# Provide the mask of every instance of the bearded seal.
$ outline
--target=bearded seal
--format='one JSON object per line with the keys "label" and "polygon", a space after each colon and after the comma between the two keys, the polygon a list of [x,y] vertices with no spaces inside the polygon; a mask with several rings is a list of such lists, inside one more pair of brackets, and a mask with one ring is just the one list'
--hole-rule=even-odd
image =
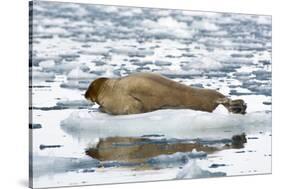
{"label": "bearded seal", "polygon": [[247,106],[245,102],[240,99],[236,100],[232,100],[219,92],[211,89],[205,89],[188,86],[172,80],[159,74],[153,73],[136,73],[124,77],[116,78],[99,78],[93,81],[89,86],[85,94],[85,98],[100,105],[100,110],[109,114],[118,115],[135,114],[149,112],[161,109],[189,109],[210,112],[216,109],[217,106],[221,104],[230,112],[234,113],[245,114]]}

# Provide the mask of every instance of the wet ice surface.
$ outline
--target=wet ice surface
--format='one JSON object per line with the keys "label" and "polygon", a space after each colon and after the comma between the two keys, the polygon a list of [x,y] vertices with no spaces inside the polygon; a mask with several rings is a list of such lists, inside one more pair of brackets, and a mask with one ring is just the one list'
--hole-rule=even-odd
{"label": "wet ice surface", "polygon": [[[36,2],[33,15],[32,58],[30,65],[32,72],[32,81],[31,85],[33,121],[29,126],[33,135],[33,181],[34,187],[109,183],[223,176],[271,173],[271,17],[263,16],[166,10],[104,6]],[[213,113],[188,110],[162,110],[144,114],[124,116],[113,116],[101,113],[84,99],[84,94],[90,82],[97,77],[114,77],[125,76],[131,73],[148,71],[160,73],[176,81],[197,87],[215,89],[234,99],[239,98],[244,99],[248,106],[246,116],[229,114],[221,106]],[[238,138],[242,133],[246,134],[247,143],[237,143],[237,139],[233,140],[232,136],[237,134]]]}

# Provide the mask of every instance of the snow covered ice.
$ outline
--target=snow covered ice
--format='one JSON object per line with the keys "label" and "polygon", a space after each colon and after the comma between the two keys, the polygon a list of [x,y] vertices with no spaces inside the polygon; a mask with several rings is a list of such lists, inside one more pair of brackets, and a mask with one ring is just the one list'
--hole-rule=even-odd
{"label": "snow covered ice", "polygon": [[270,130],[271,120],[271,113],[261,112],[252,112],[245,115],[212,113],[190,110],[160,110],[148,113],[131,115],[114,116],[98,112],[90,112],[87,110],[74,111],[67,119],[66,119],[61,122],[62,129],[67,133],[73,136],[83,139],[95,137],[126,136],[138,136],[156,134],[163,135],[168,138],[207,138],[218,139],[230,137],[237,134],[258,132],[262,131],[265,132]]}
{"label": "snow covered ice", "polygon": [[[81,185],[128,182],[243,175],[271,173],[271,34],[271,18],[267,16],[157,9],[95,5],[35,1],[33,6],[32,33],[31,40],[32,46],[29,65],[30,73],[30,85],[32,121],[29,126],[32,135],[31,168],[33,187],[46,187],[68,185]],[[84,94],[91,81],[99,77],[120,77],[136,72],[154,72],[162,74],[178,82],[197,87],[214,89],[234,99],[243,99],[247,104],[247,111],[245,115],[230,114],[224,107],[220,106],[212,113],[190,110],[160,110],[143,114],[116,116],[101,113],[98,109],[98,105],[93,105],[84,99]]]}

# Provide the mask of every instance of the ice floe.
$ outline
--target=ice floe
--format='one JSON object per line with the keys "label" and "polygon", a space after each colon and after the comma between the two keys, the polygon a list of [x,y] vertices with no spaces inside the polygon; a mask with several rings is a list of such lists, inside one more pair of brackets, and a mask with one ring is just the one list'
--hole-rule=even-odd
{"label": "ice floe", "polygon": [[69,107],[70,108],[79,107],[90,107],[88,106],[93,105],[88,102],[89,101],[83,100],[62,100],[56,103],[57,106]]}
{"label": "ice floe", "polygon": [[193,60],[192,62],[187,64],[184,66],[183,67],[184,70],[193,70],[191,69],[200,70],[218,70],[224,66],[218,61],[212,58],[204,57],[205,58],[197,59]]}
{"label": "ice floe", "polygon": [[203,20],[199,21],[193,21],[192,26],[190,26],[194,29],[201,30],[216,31],[219,30],[219,27],[216,25],[212,23],[208,22],[204,21],[206,20]]}
{"label": "ice floe", "polygon": [[32,79],[54,79],[55,77],[55,73],[51,72],[44,72],[36,70],[32,70],[31,75]]}
{"label": "ice floe", "polygon": [[222,172],[211,172],[207,170],[203,170],[196,162],[196,160],[192,160],[188,162],[187,162],[185,166],[177,173],[176,178],[176,179],[193,178],[198,178],[215,177],[219,177],[226,176],[226,173]]}
{"label": "ice floe", "polygon": [[71,70],[67,76],[67,79],[72,80],[85,80],[89,79],[89,80],[93,79],[97,79],[95,78],[99,77],[95,74],[88,73],[84,71],[80,68],[76,68],[76,69]]}
{"label": "ice floe", "polygon": [[153,55],[155,53],[151,50],[145,50],[147,49],[140,50],[136,49],[133,47],[120,47],[116,48],[113,48],[111,51],[111,52],[119,54],[124,54],[130,56],[135,56],[140,57],[149,55]]}
{"label": "ice floe", "polygon": [[41,65],[43,71],[46,72],[56,73],[60,74],[64,74],[69,72],[74,69],[78,66],[76,63],[72,62],[64,62],[57,64],[53,64],[53,62],[49,61],[47,62],[42,62],[44,63],[38,65]]}
{"label": "ice floe", "polygon": [[160,110],[148,113],[130,115],[114,116],[99,112],[90,112],[87,110],[74,111],[67,119],[61,121],[61,128],[67,133],[75,137],[87,139],[87,138],[117,136],[138,136],[154,134],[159,134],[169,138],[177,137],[178,138],[213,138],[217,139],[230,137],[244,132],[249,133],[257,131],[262,131],[270,129],[271,121],[271,112],[252,112],[245,115],[213,113],[189,110]]}
{"label": "ice floe", "polygon": [[155,36],[159,37],[176,38],[191,38],[192,36],[192,31],[188,30],[188,27],[186,23],[182,22],[180,22],[171,17],[162,17],[157,20],[158,21],[148,20],[143,20],[141,24],[144,27],[149,29],[145,30],[146,34],[147,32],[148,37]]}
{"label": "ice floe", "polygon": [[60,84],[60,87],[65,88],[73,89],[78,90],[76,89],[81,90],[86,90],[88,87],[90,83],[90,81],[88,80],[67,80],[69,81]]}
{"label": "ice floe", "polygon": [[32,171],[32,176],[37,177],[44,175],[52,175],[56,173],[65,173],[69,171],[76,171],[80,169],[87,168],[95,167],[99,165],[99,161],[89,157],[77,158],[64,157],[60,157],[40,156],[34,155],[31,160],[32,160],[32,164],[30,165],[33,165],[30,171]]}
{"label": "ice floe", "polygon": [[202,151],[198,152],[195,149],[191,152],[177,152],[173,154],[169,155],[161,155],[148,159],[147,162],[148,163],[152,165],[163,164],[165,164],[166,167],[168,164],[172,164],[177,163],[175,164],[185,163],[189,161],[189,159],[200,158],[205,158],[207,157],[207,153]]}

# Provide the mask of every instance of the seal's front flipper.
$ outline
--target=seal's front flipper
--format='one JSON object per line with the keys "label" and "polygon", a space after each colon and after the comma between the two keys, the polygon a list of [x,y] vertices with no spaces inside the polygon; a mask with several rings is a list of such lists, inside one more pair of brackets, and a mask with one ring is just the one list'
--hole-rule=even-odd
{"label": "seal's front flipper", "polygon": [[241,99],[233,100],[230,99],[225,97],[226,98],[221,98],[216,101],[218,103],[216,104],[221,104],[225,106],[229,112],[235,113],[238,114],[244,114],[246,113],[247,105],[244,101],[244,100]]}
{"label": "seal's front flipper", "polygon": [[229,111],[234,113],[245,114],[246,112],[247,105],[242,99],[238,99],[236,100],[231,100],[229,104]]}

